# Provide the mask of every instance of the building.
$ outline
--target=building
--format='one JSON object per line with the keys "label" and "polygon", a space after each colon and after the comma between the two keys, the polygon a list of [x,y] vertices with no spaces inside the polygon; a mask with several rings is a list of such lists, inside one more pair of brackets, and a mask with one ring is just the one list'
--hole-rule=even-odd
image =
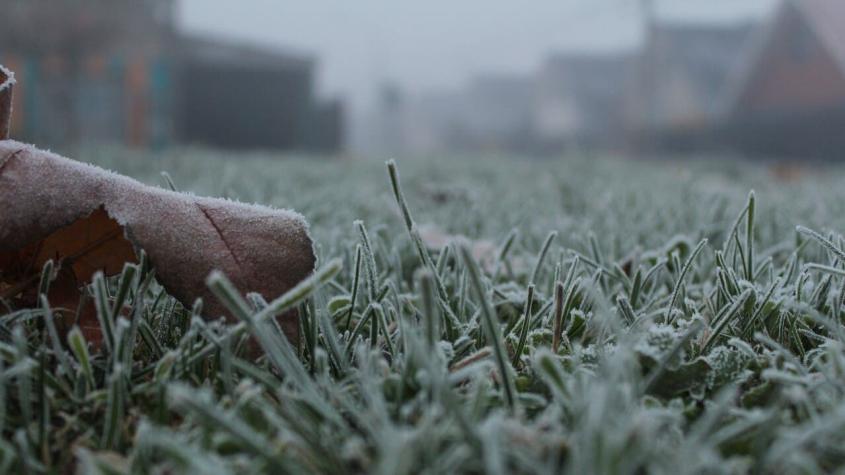
{"label": "building", "polygon": [[753,49],[733,88],[728,115],[728,133],[730,142],[747,153],[797,157],[842,158],[845,150],[845,31],[845,3],[840,0],[789,0],[782,3],[775,14],[761,31]]}
{"label": "building", "polygon": [[643,149],[661,149],[673,151],[692,150],[708,146],[714,139],[713,134],[721,120],[729,84],[743,58],[742,52],[748,47],[754,29],[752,24],[720,25],[674,24],[652,21],[648,26],[643,47],[637,58],[626,94],[625,107],[626,132],[633,147]]}
{"label": "building", "polygon": [[161,53],[174,34],[174,8],[171,0],[90,0],[83,9],[78,2],[60,0],[52,3],[0,0],[0,60],[14,71],[18,79],[11,136],[51,146],[83,141],[106,141],[139,145],[169,141],[169,127],[162,126],[169,98],[158,94],[164,92],[159,86],[167,82],[170,66]]}
{"label": "building", "polygon": [[343,140],[341,104],[320,102],[313,89],[315,61],[308,56],[227,41],[189,36],[177,31],[176,0],[87,0],[84,5],[72,0],[59,0],[50,3],[13,0],[0,0],[0,62],[14,70],[19,81],[11,136],[49,147],[85,142],[108,142],[140,147],[159,147],[179,142],[229,148],[295,149],[328,152],[338,150]]}
{"label": "building", "polygon": [[551,55],[538,73],[537,86],[535,92],[533,118],[535,145],[538,151],[549,153],[574,148],[616,147],[622,145],[623,118],[622,107],[624,99],[626,81],[632,66],[632,55],[625,53],[601,54],[569,53]]}
{"label": "building", "polygon": [[310,57],[208,38],[182,37],[179,41],[179,49],[175,64],[178,69],[178,97],[174,105],[180,141],[224,148],[253,148],[284,149],[307,148],[307,141],[316,111],[313,96],[313,61]]}

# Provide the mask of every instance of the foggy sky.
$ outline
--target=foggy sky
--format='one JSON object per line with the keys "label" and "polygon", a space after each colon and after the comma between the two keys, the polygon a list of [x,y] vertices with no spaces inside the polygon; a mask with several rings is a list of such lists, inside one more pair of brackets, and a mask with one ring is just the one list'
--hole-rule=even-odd
{"label": "foggy sky", "polygon": [[[394,80],[410,91],[459,87],[474,73],[493,72],[530,73],[550,51],[618,49],[635,45],[640,31],[639,0],[444,0],[183,0],[180,14],[182,23],[187,30],[228,36],[313,54],[319,59],[319,86],[321,94],[342,95],[360,107],[383,80]],[[663,0],[657,5],[660,17],[683,20],[726,21],[757,17],[770,9],[776,0]]]}

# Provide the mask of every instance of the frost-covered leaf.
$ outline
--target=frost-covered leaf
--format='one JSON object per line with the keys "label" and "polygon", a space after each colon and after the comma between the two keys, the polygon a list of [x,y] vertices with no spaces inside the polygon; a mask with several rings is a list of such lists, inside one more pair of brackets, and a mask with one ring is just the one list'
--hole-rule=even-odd
{"label": "frost-covered leaf", "polygon": [[[125,177],[16,142],[8,140],[0,142],[0,202],[4,203],[0,217],[0,278],[6,285],[6,297],[23,297],[39,282],[37,276],[44,262],[51,258],[65,271],[73,271],[69,277],[76,287],[89,281],[94,272],[103,271],[106,276],[118,274],[126,261],[135,261],[140,249],[146,252],[159,280],[170,293],[188,307],[197,298],[203,298],[205,314],[214,317],[229,314],[207,288],[203,280],[212,270],[221,270],[242,292],[256,292],[268,298],[276,297],[296,285],[312,271],[315,259],[305,220],[298,213],[221,199],[206,198],[150,187]],[[294,341],[298,333],[295,316],[290,314],[282,324],[286,332]]]}

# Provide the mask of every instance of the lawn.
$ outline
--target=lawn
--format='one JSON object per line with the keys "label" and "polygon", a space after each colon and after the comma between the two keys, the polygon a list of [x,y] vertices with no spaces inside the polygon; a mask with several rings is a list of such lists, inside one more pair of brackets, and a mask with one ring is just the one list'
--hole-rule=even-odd
{"label": "lawn", "polygon": [[[309,219],[318,257],[317,273],[287,295],[239,298],[222,277],[209,282],[218,294],[236,301],[246,325],[203,319],[165,295],[158,285],[143,286],[144,268],[131,279],[114,278],[106,291],[92,287],[93,297],[116,300],[140,321],[115,321],[115,352],[90,349],[77,333],[63,342],[48,330],[51,313],[44,308],[7,310],[0,318],[0,425],[0,471],[11,473],[336,473],[827,473],[845,468],[845,241],[845,167],[814,168],[784,176],[761,164],[740,164],[718,159],[687,162],[630,161],[580,157],[556,160],[462,157],[399,161],[393,170],[378,160],[334,160],[180,149],[156,155],[102,148],[77,151],[75,156],[164,187],[163,169],[180,190],[296,209]],[[300,309],[301,347],[292,347],[262,311],[266,303]],[[263,348],[257,359],[244,348],[251,333]]]}

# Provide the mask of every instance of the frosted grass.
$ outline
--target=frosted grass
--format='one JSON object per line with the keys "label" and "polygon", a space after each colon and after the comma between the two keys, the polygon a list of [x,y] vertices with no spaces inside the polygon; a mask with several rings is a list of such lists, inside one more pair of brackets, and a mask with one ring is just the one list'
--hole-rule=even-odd
{"label": "frosted grass", "polygon": [[[103,150],[84,153],[92,160],[155,184],[167,169],[166,186],[296,209],[309,217],[320,263],[314,276],[284,296],[243,296],[218,272],[207,283],[241,321],[234,324],[200,319],[202,304],[185,309],[164,294],[145,264],[126,267],[121,277],[97,280],[91,288],[109,343],[94,351],[74,329],[61,342],[55,327],[69,310],[56,308],[10,309],[0,319],[0,471],[39,473],[77,469],[83,473],[829,473],[845,467],[845,266],[841,233],[845,226],[845,176],[839,167],[789,183],[777,182],[760,166],[736,166],[720,174],[711,163],[678,164],[584,160],[544,162],[459,160],[389,164],[360,161],[275,160],[259,155],[232,162],[212,153],[188,150],[152,157]],[[298,353],[271,318],[293,307],[303,316]],[[443,247],[428,246],[418,231],[424,224],[460,238]],[[501,243],[486,264],[478,260],[469,246],[482,239]]]}

